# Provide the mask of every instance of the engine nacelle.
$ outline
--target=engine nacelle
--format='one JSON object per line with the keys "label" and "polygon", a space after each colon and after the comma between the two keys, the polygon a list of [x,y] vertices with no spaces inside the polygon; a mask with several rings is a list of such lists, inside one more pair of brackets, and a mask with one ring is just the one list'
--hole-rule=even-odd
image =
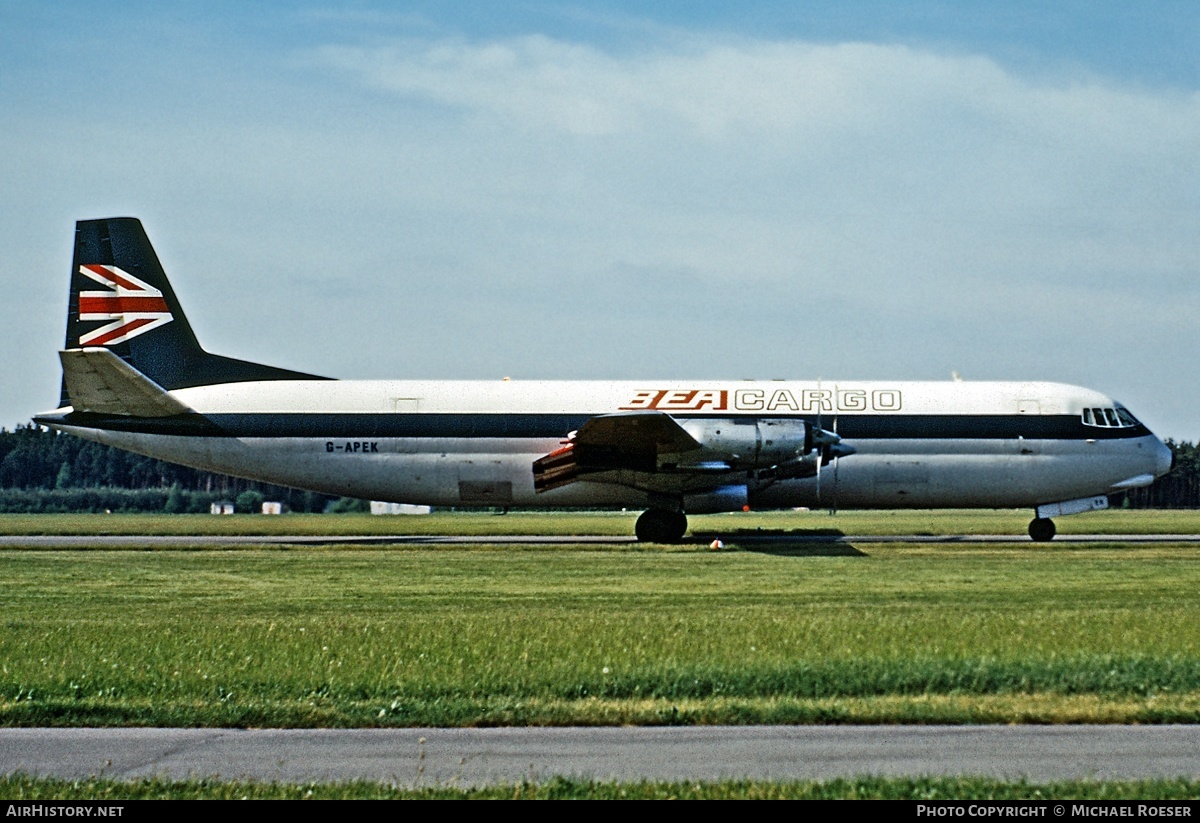
{"label": "engine nacelle", "polygon": [[708,492],[683,495],[683,509],[689,514],[721,513],[743,511],[749,506],[749,491],[746,483],[723,486]]}
{"label": "engine nacelle", "polygon": [[796,461],[812,450],[812,430],[804,420],[781,419],[729,418],[713,420],[677,420],[681,427],[700,443],[704,450],[705,459],[724,461],[732,468],[747,469],[767,468]]}

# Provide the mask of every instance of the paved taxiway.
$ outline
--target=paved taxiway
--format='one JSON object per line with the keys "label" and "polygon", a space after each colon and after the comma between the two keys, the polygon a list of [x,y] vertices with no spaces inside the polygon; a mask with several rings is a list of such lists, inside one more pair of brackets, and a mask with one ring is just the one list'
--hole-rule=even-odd
{"label": "paved taxiway", "polygon": [[[634,536],[510,536],[414,535],[337,536],[281,535],[247,536],[243,535],[159,536],[82,535],[64,536],[0,536],[0,549],[167,549],[175,547],[235,547],[239,545],[261,546],[354,545],[358,546],[444,544],[578,545],[582,544],[617,545],[637,543]],[[888,543],[945,544],[1031,543],[1030,537],[1011,535],[865,535],[726,534],[706,533],[701,537],[689,538],[687,542],[705,544],[718,537],[731,544],[759,545],[844,544],[863,545]],[[1088,534],[1057,536],[1052,543],[1200,543],[1200,534]]]}
{"label": "paved taxiway", "polygon": [[560,775],[608,781],[753,779],[796,780],[862,776],[972,775],[1043,782],[1068,779],[1200,778],[1200,726],[765,726],[761,727],[539,728],[350,730],[111,729],[0,729],[0,771],[76,779],[98,774],[115,779],[211,777],[282,782],[365,780],[403,786],[470,786],[545,780]]}

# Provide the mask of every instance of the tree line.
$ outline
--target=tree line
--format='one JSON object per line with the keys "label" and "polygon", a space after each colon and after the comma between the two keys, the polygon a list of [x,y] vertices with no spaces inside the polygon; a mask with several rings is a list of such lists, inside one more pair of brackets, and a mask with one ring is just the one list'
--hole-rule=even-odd
{"label": "tree line", "polygon": [[236,501],[241,511],[259,511],[263,500],[280,501],[289,512],[322,512],[339,500],[335,497],[188,468],[29,424],[16,427],[13,431],[0,428],[0,512],[129,511],[183,513],[207,513],[214,502]]}
{"label": "tree line", "polygon": [[1170,438],[1165,441],[1174,456],[1174,467],[1169,473],[1159,478],[1149,486],[1132,490],[1126,494],[1127,505],[1137,508],[1200,508],[1200,445],[1185,441],[1177,443]]}
{"label": "tree line", "polygon": [[[362,510],[362,503],[189,468],[28,424],[11,431],[0,429],[0,512],[81,511],[134,511],[207,512],[214,501],[237,501],[241,510],[255,510],[264,499],[282,502],[288,511]],[[1200,446],[1188,442],[1165,441],[1175,457],[1175,469],[1147,487],[1114,496],[1112,504],[1141,508],[1200,508]]]}

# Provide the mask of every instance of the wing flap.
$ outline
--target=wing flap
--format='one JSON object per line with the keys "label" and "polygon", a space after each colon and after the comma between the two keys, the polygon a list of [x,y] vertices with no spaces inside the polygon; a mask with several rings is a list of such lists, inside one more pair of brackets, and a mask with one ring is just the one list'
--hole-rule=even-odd
{"label": "wing flap", "polygon": [[668,415],[661,412],[623,412],[593,417],[571,435],[564,446],[533,462],[535,491],[542,492],[570,484],[589,475],[605,472],[653,473],[658,471],[659,455],[691,452],[701,448],[701,444]]}
{"label": "wing flap", "polygon": [[90,347],[59,352],[67,394],[72,406],[78,411],[136,417],[166,417],[191,412],[190,408],[177,400],[161,387],[106,348]]}

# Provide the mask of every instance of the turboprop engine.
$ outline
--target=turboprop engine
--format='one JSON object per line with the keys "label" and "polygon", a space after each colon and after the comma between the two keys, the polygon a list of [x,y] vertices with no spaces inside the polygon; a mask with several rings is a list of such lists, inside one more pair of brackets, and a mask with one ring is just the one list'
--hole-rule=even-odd
{"label": "turboprop engine", "polygon": [[678,420],[681,427],[704,447],[704,461],[720,461],[735,469],[763,469],[800,461],[814,449],[815,434],[822,431],[802,420],[780,419],[731,418],[715,420]]}
{"label": "turboprop engine", "polygon": [[774,482],[778,480],[804,478],[819,475],[820,468],[833,458],[853,454],[856,449],[842,442],[839,435],[802,420],[778,419],[731,418],[715,420],[679,420],[679,425],[701,445],[703,450],[699,458],[672,465],[677,470],[706,471],[749,470],[760,481]]}

